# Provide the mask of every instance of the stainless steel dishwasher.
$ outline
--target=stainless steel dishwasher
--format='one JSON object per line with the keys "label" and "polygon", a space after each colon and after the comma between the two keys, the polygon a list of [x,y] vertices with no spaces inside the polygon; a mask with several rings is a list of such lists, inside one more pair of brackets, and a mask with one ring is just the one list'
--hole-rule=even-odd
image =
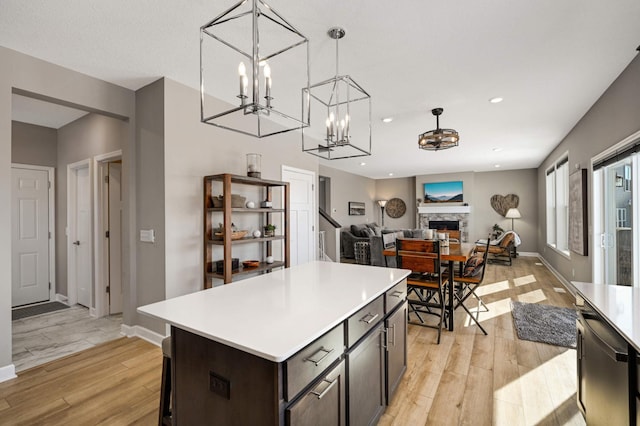
{"label": "stainless steel dishwasher", "polygon": [[608,425],[624,425],[635,424],[635,419],[630,419],[630,409],[628,351],[628,345],[625,339],[621,336],[598,314],[586,304],[578,312],[578,331],[577,352],[578,384],[577,401],[589,426]]}

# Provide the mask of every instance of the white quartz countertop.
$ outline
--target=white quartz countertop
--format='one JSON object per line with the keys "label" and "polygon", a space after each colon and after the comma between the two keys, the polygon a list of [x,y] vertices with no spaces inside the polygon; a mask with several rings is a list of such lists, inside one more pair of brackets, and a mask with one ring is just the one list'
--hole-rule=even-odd
{"label": "white quartz countertop", "polygon": [[137,308],[139,312],[164,321],[179,328],[275,362],[282,362],[391,288],[409,274],[408,270],[317,261],[281,270]]}
{"label": "white quartz countertop", "polygon": [[578,282],[572,282],[579,295],[602,316],[638,351],[640,351],[640,289],[632,287]]}

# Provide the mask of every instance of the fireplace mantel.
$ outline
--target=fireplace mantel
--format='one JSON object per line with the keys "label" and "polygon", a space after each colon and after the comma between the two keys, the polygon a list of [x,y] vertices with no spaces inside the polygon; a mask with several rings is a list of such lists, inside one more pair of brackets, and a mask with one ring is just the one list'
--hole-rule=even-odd
{"label": "fireplace mantel", "polygon": [[448,206],[441,206],[443,205],[435,206],[424,206],[422,205],[418,207],[418,213],[421,214],[469,214],[471,211],[471,206],[452,205]]}

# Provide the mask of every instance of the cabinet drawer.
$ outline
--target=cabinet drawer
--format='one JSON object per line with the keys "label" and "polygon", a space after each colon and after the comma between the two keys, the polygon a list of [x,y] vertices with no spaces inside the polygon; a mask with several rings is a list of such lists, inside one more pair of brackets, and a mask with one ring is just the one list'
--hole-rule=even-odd
{"label": "cabinet drawer", "polygon": [[285,385],[284,396],[286,401],[290,401],[336,360],[341,357],[344,351],[344,327],[342,323],[310,344],[285,362]]}
{"label": "cabinet drawer", "polygon": [[406,278],[385,293],[385,314],[392,312],[395,307],[399,305],[402,301],[406,299],[407,295],[407,283]]}
{"label": "cabinet drawer", "polygon": [[286,424],[291,426],[300,425],[314,425],[341,426],[345,425],[345,405],[346,401],[345,388],[345,384],[346,380],[344,370],[344,361],[341,361],[337,366],[315,383],[316,384],[285,410],[286,418]]}
{"label": "cabinet drawer", "polygon": [[376,326],[383,318],[384,314],[384,295],[382,295],[354,314],[347,320],[348,332],[347,346],[350,347],[353,345],[370,330]]}

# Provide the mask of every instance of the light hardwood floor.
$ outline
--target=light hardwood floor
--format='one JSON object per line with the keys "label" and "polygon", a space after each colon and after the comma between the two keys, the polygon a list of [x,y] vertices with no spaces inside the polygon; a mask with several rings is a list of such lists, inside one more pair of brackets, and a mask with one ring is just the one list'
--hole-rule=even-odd
{"label": "light hardwood floor", "polygon": [[[454,333],[443,332],[441,344],[435,345],[436,330],[416,326],[409,326],[409,365],[398,392],[381,420],[379,425],[468,425],[539,425],[584,424],[575,402],[576,371],[575,350],[519,340],[514,329],[510,311],[510,300],[550,304],[570,307],[573,301],[554,276],[534,258],[518,258],[512,267],[493,265],[489,266],[481,293],[491,312],[481,314],[482,323],[490,334],[486,337],[474,326],[469,326],[463,310],[456,311],[456,329]],[[18,378],[0,384],[0,424],[94,425],[157,424],[157,420],[162,356],[160,349],[142,340],[122,338],[20,373]]]}

